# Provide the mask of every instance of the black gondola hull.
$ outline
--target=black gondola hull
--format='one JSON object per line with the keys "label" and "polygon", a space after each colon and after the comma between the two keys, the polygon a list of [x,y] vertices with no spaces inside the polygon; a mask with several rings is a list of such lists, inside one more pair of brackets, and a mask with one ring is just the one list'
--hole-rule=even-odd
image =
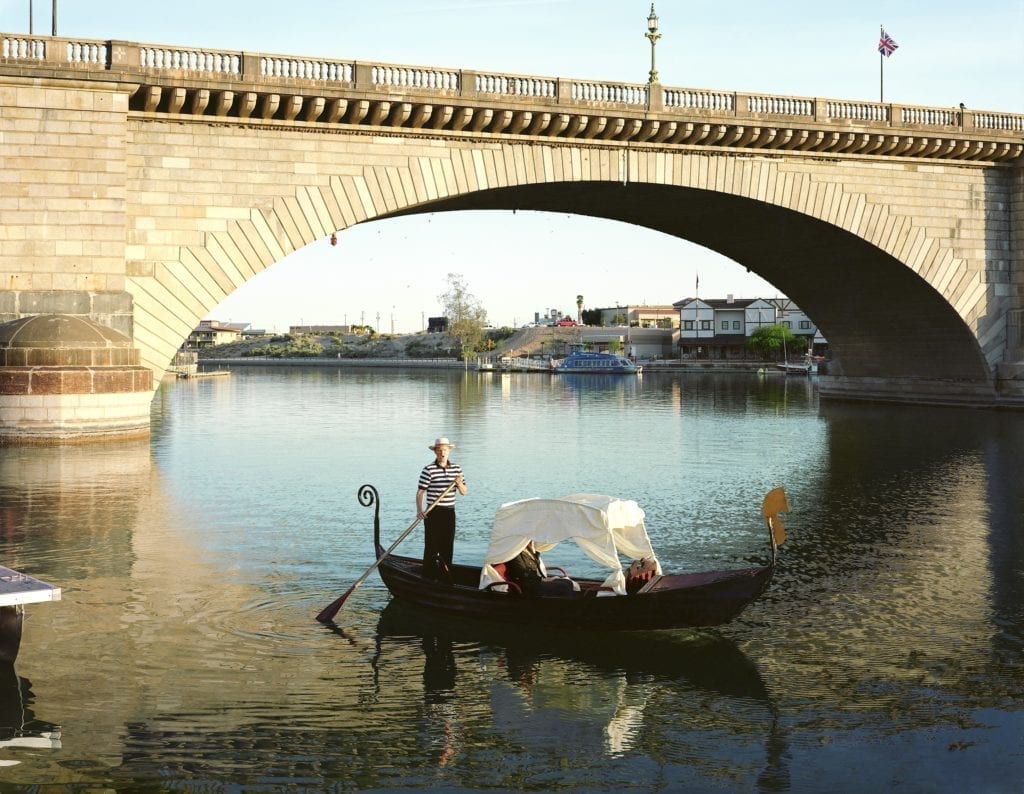
{"label": "black gondola hull", "polygon": [[[773,565],[736,570],[662,576],[643,591],[629,595],[597,596],[598,581],[580,580],[582,592],[569,596],[531,596],[478,589],[480,568],[458,565],[452,566],[452,582],[427,579],[421,575],[421,561],[410,557],[386,556],[380,561],[379,570],[383,582],[396,600],[450,615],[502,624],[609,630],[616,631],[711,627],[730,622],[764,591],[772,578]],[[378,559],[385,551],[378,546]]]}

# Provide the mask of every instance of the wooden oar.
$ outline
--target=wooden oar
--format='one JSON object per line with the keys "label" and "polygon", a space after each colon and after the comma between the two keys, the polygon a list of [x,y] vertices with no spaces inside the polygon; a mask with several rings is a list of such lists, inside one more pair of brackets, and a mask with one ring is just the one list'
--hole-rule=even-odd
{"label": "wooden oar", "polygon": [[413,530],[417,525],[456,485],[454,480],[424,512],[422,516],[418,516],[409,526],[392,544],[356,581],[345,593],[321,611],[316,617],[317,622],[330,623],[346,601],[356,589],[379,565],[382,561],[392,553],[395,549]]}

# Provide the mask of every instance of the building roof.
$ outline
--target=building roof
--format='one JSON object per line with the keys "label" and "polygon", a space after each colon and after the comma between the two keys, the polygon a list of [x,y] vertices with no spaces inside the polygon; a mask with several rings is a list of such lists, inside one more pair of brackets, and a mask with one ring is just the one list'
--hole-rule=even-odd
{"label": "building roof", "polygon": [[737,299],[719,298],[713,299],[685,298],[673,304],[673,308],[679,310],[696,301],[700,301],[709,307],[715,309],[743,309],[755,303],[760,302],[769,303],[766,299],[759,298],[745,299]]}

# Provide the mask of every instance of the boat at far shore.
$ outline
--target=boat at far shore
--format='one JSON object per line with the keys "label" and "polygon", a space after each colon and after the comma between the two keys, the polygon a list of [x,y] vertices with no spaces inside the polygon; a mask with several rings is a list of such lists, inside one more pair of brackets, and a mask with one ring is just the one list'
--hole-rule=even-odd
{"label": "boat at far shore", "polygon": [[812,363],[783,362],[775,365],[777,369],[788,375],[810,375],[814,371]]}
{"label": "boat at far shore", "polygon": [[638,374],[642,372],[642,366],[621,356],[609,353],[587,352],[582,344],[573,344],[568,355],[559,362],[553,362],[552,371],[559,374]]}

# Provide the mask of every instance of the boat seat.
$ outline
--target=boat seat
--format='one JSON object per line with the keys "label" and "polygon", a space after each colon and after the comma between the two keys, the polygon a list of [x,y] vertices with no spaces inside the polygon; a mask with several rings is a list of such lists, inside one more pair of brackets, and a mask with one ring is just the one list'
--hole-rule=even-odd
{"label": "boat seat", "polygon": [[[580,595],[580,589],[578,584],[569,578],[564,569],[557,566],[552,566],[547,570],[556,570],[561,572],[563,576],[548,576],[538,581],[536,592],[525,593],[526,596],[568,597]],[[507,577],[507,563],[497,563],[491,565],[503,581],[490,583],[484,590],[490,590],[498,586],[507,585],[510,592],[519,595],[524,595],[523,587],[520,583]]]}

